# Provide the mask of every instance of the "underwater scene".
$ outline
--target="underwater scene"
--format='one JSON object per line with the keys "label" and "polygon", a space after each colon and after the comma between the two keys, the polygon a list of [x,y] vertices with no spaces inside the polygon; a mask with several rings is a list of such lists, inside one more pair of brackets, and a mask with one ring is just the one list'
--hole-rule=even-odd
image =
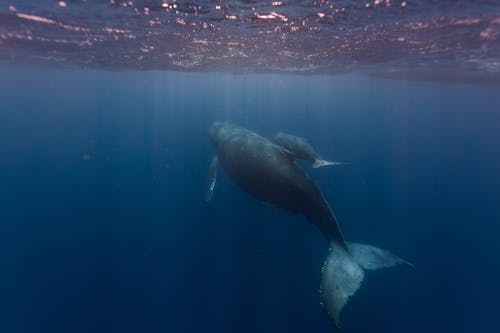
{"label": "underwater scene", "polygon": [[1,333],[110,332],[352,332],[496,332],[500,293],[500,6],[497,1],[421,0],[292,0],[288,1],[224,0],[102,0],[44,1],[0,0],[0,329]]}

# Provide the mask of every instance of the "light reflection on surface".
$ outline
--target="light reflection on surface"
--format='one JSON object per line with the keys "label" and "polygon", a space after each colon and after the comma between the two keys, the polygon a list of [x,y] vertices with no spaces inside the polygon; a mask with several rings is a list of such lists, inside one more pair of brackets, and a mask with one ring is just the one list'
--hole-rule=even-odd
{"label": "light reflection on surface", "polygon": [[[88,0],[84,2],[60,1],[49,4],[12,0],[8,4],[0,5],[0,60],[21,59],[29,62],[41,59],[65,59],[61,65],[80,65],[111,68],[159,68],[201,70],[266,71],[336,73],[351,71],[375,73],[385,67],[387,73],[414,73],[417,68],[421,75],[441,71],[444,75],[456,73],[500,77],[500,70],[495,64],[500,62],[500,8],[492,1],[431,1],[372,0],[366,1],[345,0],[287,1],[197,1],[167,0],[106,1]],[[85,48],[85,52],[76,52],[61,43]],[[443,63],[447,64],[448,73],[444,73]],[[21,40],[30,42],[16,43]]]}

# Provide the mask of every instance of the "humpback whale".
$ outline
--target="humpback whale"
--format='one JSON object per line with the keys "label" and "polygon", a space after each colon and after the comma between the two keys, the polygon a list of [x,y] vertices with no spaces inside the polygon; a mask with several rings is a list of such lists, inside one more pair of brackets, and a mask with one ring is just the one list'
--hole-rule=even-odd
{"label": "humpback whale", "polygon": [[336,327],[340,328],[339,314],[350,296],[354,294],[364,280],[364,269],[376,269],[404,264],[413,267],[410,263],[389,252],[370,245],[348,242],[344,238],[333,212],[323,195],[306,173],[295,161],[295,154],[262,136],[245,128],[222,122],[214,122],[209,129],[209,136],[216,153],[210,165],[207,181],[207,191],[204,199],[210,199],[216,183],[217,166],[220,165],[236,184],[259,200],[269,203],[278,208],[303,215],[320,230],[329,243],[329,252],[321,270],[320,295],[322,308]]}
{"label": "humpback whale", "polygon": [[333,165],[337,165],[344,164],[341,162],[334,162],[323,159],[307,141],[306,139],[293,135],[280,132],[275,135],[273,142],[289,151],[294,154],[296,158],[308,161],[312,163],[313,168],[317,168],[325,166]]}

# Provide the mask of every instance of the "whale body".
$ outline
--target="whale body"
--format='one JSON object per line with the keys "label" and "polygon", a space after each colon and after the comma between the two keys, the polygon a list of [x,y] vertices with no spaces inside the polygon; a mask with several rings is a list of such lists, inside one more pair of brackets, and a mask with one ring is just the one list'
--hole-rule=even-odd
{"label": "whale body", "polygon": [[329,253],[322,267],[320,290],[321,305],[335,326],[340,327],[339,314],[348,299],[359,288],[364,277],[364,269],[375,269],[403,264],[412,265],[387,251],[369,245],[346,242],[331,208],[321,192],[305,172],[295,161],[296,156],[285,148],[248,129],[228,123],[216,122],[209,127],[209,135],[216,154],[210,165],[207,182],[208,188],[206,197],[211,197],[215,182],[216,169],[219,164],[237,185],[260,201],[267,202],[278,208],[294,213],[302,214],[322,232],[329,244]]}
{"label": "whale body", "polygon": [[346,249],[344,241],[334,215],[324,197],[301,167],[295,163],[293,154],[256,133],[244,128],[225,123],[214,123],[210,129],[210,136],[217,155],[218,162],[233,180],[238,185],[258,199],[269,203],[278,208],[305,215],[312,223],[316,225],[329,240],[333,239],[340,245]]}

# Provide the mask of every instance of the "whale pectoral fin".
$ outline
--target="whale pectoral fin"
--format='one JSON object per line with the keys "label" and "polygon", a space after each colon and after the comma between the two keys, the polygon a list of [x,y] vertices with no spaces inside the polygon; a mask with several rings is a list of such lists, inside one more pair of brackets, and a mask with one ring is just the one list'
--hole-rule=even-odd
{"label": "whale pectoral fin", "polygon": [[217,174],[218,160],[217,156],[214,156],[211,161],[208,171],[206,185],[204,198],[205,202],[209,202],[212,198],[216,183]]}
{"label": "whale pectoral fin", "polygon": [[312,166],[314,167],[312,168],[319,168],[325,166],[342,165],[347,163],[341,162],[336,162],[319,159],[317,160],[315,160]]}
{"label": "whale pectoral fin", "polygon": [[360,287],[364,278],[364,273],[363,269],[374,269],[385,268],[403,264],[415,268],[412,264],[385,250],[368,245],[355,243],[347,243],[348,252],[339,245],[332,241],[330,251],[325,261],[322,269],[320,290],[321,304],[330,319],[336,327],[340,328],[340,312],[349,299]]}

